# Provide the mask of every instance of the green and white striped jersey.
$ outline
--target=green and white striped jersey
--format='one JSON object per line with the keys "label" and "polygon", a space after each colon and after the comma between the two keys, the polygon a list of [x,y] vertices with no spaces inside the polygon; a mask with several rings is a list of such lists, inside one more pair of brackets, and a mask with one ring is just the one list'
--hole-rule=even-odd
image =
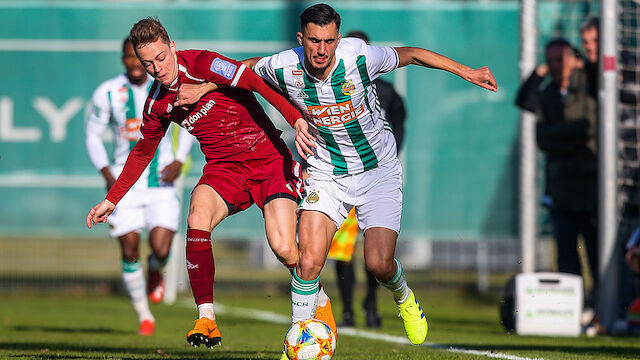
{"label": "green and white striped jersey", "polygon": [[[107,166],[111,166],[111,170],[116,178],[120,174],[130,151],[137,142],[140,136],[140,128],[142,121],[142,112],[152,81],[151,77],[143,85],[136,85],[131,83],[124,73],[102,83],[94,92],[91,102],[91,108],[86,117],[86,143],[89,156],[95,167],[99,170]],[[161,170],[176,158],[184,162],[190,149],[192,140],[188,139],[184,141],[181,133],[181,141],[186,149],[180,149],[183,154],[174,156],[174,151],[171,137],[165,137],[160,143],[153,159],[132,188],[137,189],[143,189],[151,187],[172,185],[161,182]],[[102,139],[103,134],[109,126],[112,130],[114,135],[113,152],[109,157]]]}
{"label": "green and white striped jersey", "polygon": [[255,72],[271,83],[281,88],[298,106],[314,130],[319,143],[315,152],[307,161],[312,168],[322,173],[337,175],[357,174],[374,168],[397,158],[395,140],[390,126],[386,121],[381,110],[375,87],[372,82],[381,74],[387,73],[398,67],[398,54],[393,48],[371,46],[356,38],[345,38],[340,41],[335,53],[335,65],[327,79],[322,81],[308,74],[304,65],[304,53],[302,47],[290,49],[261,59],[254,68]]}

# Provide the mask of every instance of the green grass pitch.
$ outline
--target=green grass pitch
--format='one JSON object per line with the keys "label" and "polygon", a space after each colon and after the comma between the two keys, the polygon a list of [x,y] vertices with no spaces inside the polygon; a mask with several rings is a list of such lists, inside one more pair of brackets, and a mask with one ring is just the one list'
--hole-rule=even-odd
{"label": "green grass pitch", "polygon": [[[204,348],[193,348],[185,342],[185,336],[197,314],[189,297],[181,298],[174,306],[153,305],[152,310],[157,319],[156,332],[152,337],[136,336],[137,322],[127,297],[122,296],[86,294],[72,295],[0,294],[0,359],[279,359],[287,324],[251,318],[240,309],[256,309],[280,315],[278,319],[287,319],[290,311],[287,294],[282,290],[267,291],[246,289],[242,290],[216,291],[216,301],[224,306],[217,314],[223,337],[223,346],[212,350]],[[411,359],[546,359],[550,360],[585,359],[640,359],[640,340],[630,337],[563,338],[551,337],[527,337],[505,334],[499,323],[495,298],[481,298],[455,290],[439,290],[415,289],[429,320],[428,346],[416,346],[365,338],[360,336],[338,335],[338,348],[333,360]],[[390,296],[380,289],[380,307],[383,317],[383,328],[371,332],[389,339],[404,338],[402,325]],[[340,306],[335,289],[328,288],[328,294],[334,298],[334,313],[340,314]],[[356,312],[357,330],[370,331],[363,327],[362,314]],[[355,306],[362,299],[356,298]]]}

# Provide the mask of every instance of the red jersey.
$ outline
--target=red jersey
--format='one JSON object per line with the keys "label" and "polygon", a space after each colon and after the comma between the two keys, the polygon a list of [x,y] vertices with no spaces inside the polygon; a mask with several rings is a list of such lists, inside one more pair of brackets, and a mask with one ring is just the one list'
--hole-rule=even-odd
{"label": "red jersey", "polygon": [[[272,89],[258,76],[240,62],[227,58],[217,53],[203,50],[188,50],[177,52],[178,76],[169,89],[155,80],[145,104],[141,131],[142,137],[131,152],[121,175],[107,195],[106,199],[116,204],[129,189],[150,161],[160,141],[172,121],[183,127],[197,138],[208,163],[217,162],[241,161],[266,158],[290,153],[279,136],[281,132],[276,129],[252,93],[244,90],[257,91],[283,114],[288,123],[292,125],[302,116],[286,99]],[[177,98],[178,89],[181,84],[196,84],[205,82],[212,82],[226,87],[205,95],[195,104],[185,109],[173,106]]]}
{"label": "red jersey", "polygon": [[[259,104],[253,93],[241,89],[252,90],[245,85],[243,77],[252,72],[239,62],[222,56],[214,52],[198,50],[187,50],[177,52],[178,64],[178,79],[169,90],[156,81],[152,86],[145,106],[142,131],[143,138],[151,140],[160,139],[171,121],[183,127],[197,138],[207,161],[242,161],[250,159],[264,158],[268,154],[273,152],[275,147],[287,149],[284,143],[280,138],[280,134]],[[221,85],[228,85],[216,91],[208,93],[186,110],[181,107],[173,108],[180,84],[197,84],[203,82],[211,82]]]}

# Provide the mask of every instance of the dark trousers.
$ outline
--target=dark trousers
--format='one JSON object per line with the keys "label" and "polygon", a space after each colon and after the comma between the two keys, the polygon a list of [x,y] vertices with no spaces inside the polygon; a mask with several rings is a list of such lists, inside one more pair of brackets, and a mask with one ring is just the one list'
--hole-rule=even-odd
{"label": "dark trousers", "polygon": [[557,266],[559,272],[581,275],[581,267],[577,247],[578,236],[582,235],[585,243],[589,266],[594,282],[593,288],[585,298],[585,306],[594,307],[596,303],[599,272],[598,271],[598,219],[595,211],[572,211],[555,208],[550,212],[557,249]]}

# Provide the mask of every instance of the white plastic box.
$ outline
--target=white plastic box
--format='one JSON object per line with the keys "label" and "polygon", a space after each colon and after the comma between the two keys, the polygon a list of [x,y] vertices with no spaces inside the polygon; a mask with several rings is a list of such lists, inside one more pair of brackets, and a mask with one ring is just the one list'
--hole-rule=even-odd
{"label": "white plastic box", "polygon": [[515,322],[516,332],[521,335],[578,336],[581,332],[580,320],[583,306],[583,291],[582,278],[577,275],[561,273],[527,273],[517,275],[515,281]]}

